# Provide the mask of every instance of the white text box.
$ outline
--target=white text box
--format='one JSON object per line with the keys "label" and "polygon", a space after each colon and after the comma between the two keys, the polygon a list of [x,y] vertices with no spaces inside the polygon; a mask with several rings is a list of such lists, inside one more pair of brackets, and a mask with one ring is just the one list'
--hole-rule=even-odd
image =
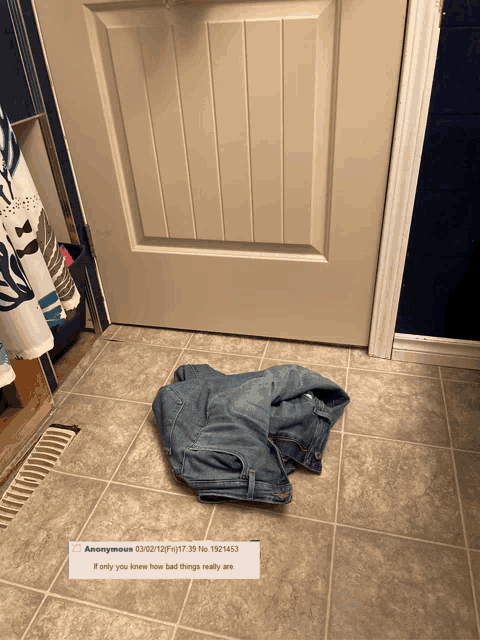
{"label": "white text box", "polygon": [[140,541],[135,542],[101,541],[80,542],[69,541],[69,579],[236,579],[260,579],[260,541],[225,542],[213,541],[152,542]]}

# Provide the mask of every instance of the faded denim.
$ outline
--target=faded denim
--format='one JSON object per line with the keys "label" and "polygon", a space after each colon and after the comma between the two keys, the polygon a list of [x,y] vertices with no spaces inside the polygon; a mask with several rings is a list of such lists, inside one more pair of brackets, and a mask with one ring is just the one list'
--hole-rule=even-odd
{"label": "faded denim", "polygon": [[287,477],[299,464],[316,473],[322,471],[322,456],[331,429],[351,399],[338,385],[319,374],[298,365],[274,366],[262,371],[231,375],[226,375],[205,364],[180,366],[174,374],[175,384],[161,387],[152,405],[163,443],[176,479],[192,488],[198,495],[200,502],[219,502],[227,500],[243,500],[283,504],[291,501],[293,489]]}

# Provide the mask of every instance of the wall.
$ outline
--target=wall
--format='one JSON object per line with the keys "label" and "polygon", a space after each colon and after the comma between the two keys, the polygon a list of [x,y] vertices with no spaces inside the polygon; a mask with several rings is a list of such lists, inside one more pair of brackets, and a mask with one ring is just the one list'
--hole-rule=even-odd
{"label": "wall", "polygon": [[414,208],[396,327],[396,332],[401,333],[469,340],[480,340],[480,324],[472,308],[480,277],[480,216],[478,211],[480,158],[480,0],[445,0],[433,86]]}

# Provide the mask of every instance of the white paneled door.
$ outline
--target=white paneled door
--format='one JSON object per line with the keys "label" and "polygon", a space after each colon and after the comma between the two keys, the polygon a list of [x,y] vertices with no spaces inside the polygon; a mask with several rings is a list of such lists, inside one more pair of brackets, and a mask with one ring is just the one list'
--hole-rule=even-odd
{"label": "white paneled door", "polygon": [[111,322],[358,345],[368,344],[401,62],[407,0],[197,1],[170,3],[123,0],[34,0],[37,18],[86,217],[90,225]]}

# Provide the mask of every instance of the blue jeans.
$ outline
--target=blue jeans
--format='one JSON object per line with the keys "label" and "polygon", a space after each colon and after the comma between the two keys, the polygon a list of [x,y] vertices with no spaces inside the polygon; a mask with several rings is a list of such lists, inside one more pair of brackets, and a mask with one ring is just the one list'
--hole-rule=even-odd
{"label": "blue jeans", "polygon": [[291,501],[293,489],[287,477],[299,464],[316,473],[322,471],[322,456],[331,429],[351,399],[338,385],[319,374],[297,365],[274,366],[262,371],[231,375],[226,375],[206,365],[197,365],[182,365],[176,371],[174,377],[176,383],[160,388],[153,403],[153,410],[160,432],[160,436],[176,479],[196,491],[201,502],[219,502],[227,500],[244,500],[284,504]]}

